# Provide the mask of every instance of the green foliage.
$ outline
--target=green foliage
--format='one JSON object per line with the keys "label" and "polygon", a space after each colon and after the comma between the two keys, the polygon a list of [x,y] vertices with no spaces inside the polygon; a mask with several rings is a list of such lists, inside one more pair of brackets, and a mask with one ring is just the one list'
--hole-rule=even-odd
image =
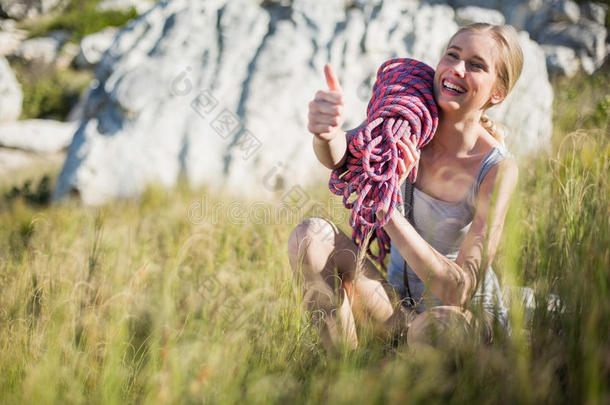
{"label": "green foliage", "polygon": [[44,175],[39,182],[35,190],[31,190],[32,183],[31,180],[26,180],[22,187],[13,186],[9,191],[4,194],[4,202],[9,203],[18,198],[22,198],[26,202],[33,205],[44,205],[48,203],[51,195],[50,178],[48,175]]}
{"label": "green foliage", "polygon": [[610,86],[610,60],[594,75],[588,76],[582,72],[573,78],[555,78],[552,85],[556,90],[554,105],[554,117],[555,141],[561,141],[564,134],[583,129],[593,129],[610,130],[610,112],[609,108],[610,100],[608,93]]}
{"label": "green foliage", "polygon": [[92,79],[93,75],[90,71],[78,71],[71,69],[57,69],[33,70],[30,66],[22,64],[14,60],[11,65],[22,88],[23,96],[21,119],[36,118],[43,118],[65,120],[70,111],[78,101],[82,93]]}
{"label": "green foliage", "polygon": [[26,21],[23,26],[30,30],[30,37],[35,37],[46,36],[50,31],[57,30],[68,30],[71,34],[70,41],[78,42],[85,36],[97,32],[106,27],[111,26],[119,27],[122,26],[137,15],[135,8],[131,7],[128,11],[114,10],[109,10],[101,11],[97,10],[97,6],[100,0],[71,0],[70,2],[62,12],[48,19],[44,19],[35,21]]}

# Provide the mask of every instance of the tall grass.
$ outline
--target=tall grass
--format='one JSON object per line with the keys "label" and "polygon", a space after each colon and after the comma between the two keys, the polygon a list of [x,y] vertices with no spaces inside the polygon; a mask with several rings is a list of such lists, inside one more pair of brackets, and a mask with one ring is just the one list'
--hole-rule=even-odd
{"label": "tall grass", "polygon": [[[439,348],[395,348],[361,329],[362,346],[354,352],[328,353],[322,351],[318,336],[300,305],[300,299],[287,262],[286,241],[297,220],[259,221],[253,215],[242,221],[229,221],[226,215],[209,216],[193,215],[204,199],[210,207],[227,204],[235,199],[200,190],[150,188],[140,199],[116,202],[100,208],[86,208],[74,202],[40,208],[19,197],[3,199],[0,214],[0,395],[3,403],[117,403],[134,402],[157,403],[385,403],[608,403],[610,399],[610,293],[608,283],[610,272],[608,182],[610,150],[607,109],[603,110],[605,94],[591,80],[608,80],[608,73],[600,78],[582,79],[581,91],[568,96],[572,89],[557,84],[556,129],[552,154],[522,161],[519,187],[507,220],[501,251],[493,266],[507,284],[532,286],[539,304],[528,323],[516,303],[512,312],[513,336],[485,347],[467,342]],[[307,192],[323,202],[333,198],[323,183]],[[560,297],[559,306],[550,311],[546,302],[551,293]],[[344,230],[348,229],[345,218],[334,218]],[[564,115],[579,108],[574,118]]]}

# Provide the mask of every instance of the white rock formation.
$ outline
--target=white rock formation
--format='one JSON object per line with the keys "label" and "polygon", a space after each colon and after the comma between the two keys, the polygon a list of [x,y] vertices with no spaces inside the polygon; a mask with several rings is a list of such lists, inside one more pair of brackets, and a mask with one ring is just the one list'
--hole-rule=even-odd
{"label": "white rock formation", "polygon": [[605,24],[606,15],[608,11],[608,6],[607,4],[592,2],[583,2],[581,5],[581,13],[584,17],[597,23],[602,25]]}
{"label": "white rock formation", "polygon": [[[334,66],[346,94],[346,129],[363,121],[377,67],[391,57],[411,57],[435,66],[448,39],[457,29],[453,11],[449,6],[430,5],[413,0],[362,2],[345,9],[342,2],[313,4],[305,0],[294,0],[291,6],[274,3],[262,7],[249,0],[214,1],[174,0],[159,3],[121,31],[96,68],[97,82],[91,89],[82,113],[84,118],[72,142],[54,194],[57,199],[75,188],[87,204],[100,204],[114,197],[138,195],[151,182],[172,186],[182,174],[194,186],[207,185],[212,188],[255,197],[283,197],[315,181],[328,181],[328,172],[316,160],[311,147],[311,137],[306,128],[308,103],[318,89],[327,87],[321,70],[327,61]],[[501,107],[519,152],[532,152],[543,146],[550,136],[550,105],[552,97],[546,74],[543,51],[525,37],[527,69],[517,92]]]}
{"label": "white rock formation", "polygon": [[22,170],[30,167],[34,167],[38,170],[42,167],[47,166],[50,164],[54,167],[59,167],[65,159],[65,152],[39,154],[16,149],[4,148],[0,148],[0,176],[11,176],[15,173],[22,173]]}
{"label": "white rock formation", "polygon": [[128,10],[133,7],[139,15],[147,11],[155,2],[151,0],[103,0],[98,4],[97,8],[102,11],[109,10]]}
{"label": "white rock formation", "polygon": [[116,35],[119,30],[115,27],[108,27],[98,32],[90,35],[83,38],[80,43],[80,49],[76,58],[76,62],[78,66],[83,68],[90,67],[97,64],[101,59],[103,54],[112,44]]}
{"label": "white rock formation", "polygon": [[509,150],[517,155],[525,155],[535,151],[548,150],[552,133],[552,114],[553,90],[548,80],[545,53],[537,43],[530,39],[528,34],[522,30],[518,38],[524,54],[524,63],[522,73],[514,88],[507,98],[499,105],[489,109],[489,116],[505,125],[509,129],[505,141]]}
{"label": "white rock formation", "polygon": [[22,0],[0,0],[0,13],[17,20],[30,17],[34,17],[39,15],[48,13],[50,11],[67,3],[67,0],[30,0],[26,1]]}
{"label": "white rock formation", "polygon": [[12,121],[17,120],[21,112],[23,98],[21,88],[14,75],[8,63],[4,57],[0,56],[0,122]]}
{"label": "white rock formation", "polygon": [[552,3],[550,8],[552,20],[558,22],[565,22],[575,24],[580,20],[581,14],[580,9],[578,5],[575,1],[569,0],[565,0],[561,1],[556,1]]}
{"label": "white rock formation", "polygon": [[18,49],[22,42],[27,36],[26,32],[21,30],[0,30],[0,56],[5,56],[13,54]]}
{"label": "white rock formation", "polygon": [[[571,48],[579,61],[579,64],[586,73],[591,74],[598,70],[603,64],[608,55],[610,48],[607,39],[608,35],[605,22],[608,5],[600,2],[578,2],[570,0],[423,0],[432,3],[446,3],[456,8],[457,20],[463,19],[465,24],[473,18],[462,18],[459,13],[466,13],[461,8],[476,7],[500,11],[503,15],[506,22],[518,29],[527,31],[532,39],[541,44]],[[556,65],[548,65],[549,69],[555,73],[561,74]],[[551,63],[556,63],[555,55],[551,55],[546,59]]]}
{"label": "white rock formation", "polygon": [[73,122],[68,123],[51,120],[35,119],[28,120],[3,123],[0,124],[0,146],[13,148],[31,152],[42,153],[51,153],[58,152],[68,147],[77,128],[78,124]]}
{"label": "white rock formation", "polygon": [[543,29],[537,39],[542,44],[566,46],[575,49],[577,53],[580,57],[589,57],[593,62],[595,69],[600,68],[607,56],[606,44],[607,32],[604,26],[592,21],[585,20],[577,24],[570,24],[563,22],[559,22],[550,24]]}
{"label": "white rock formation", "polygon": [[466,25],[477,22],[482,22],[497,25],[501,25],[505,23],[505,18],[499,11],[491,9],[472,6],[467,6],[456,9],[456,21],[461,25]]}
{"label": "white rock formation", "polygon": [[547,62],[547,67],[550,73],[557,74],[569,77],[573,77],[578,71],[580,67],[579,59],[576,55],[575,51],[571,48],[563,46],[549,45],[542,45],[543,49],[545,53]]}
{"label": "white rock formation", "polygon": [[51,37],[45,37],[43,38],[35,38],[23,41],[15,52],[14,56],[24,61],[24,62],[37,64],[45,66],[53,64],[57,58],[59,50],[62,44],[61,40]]}

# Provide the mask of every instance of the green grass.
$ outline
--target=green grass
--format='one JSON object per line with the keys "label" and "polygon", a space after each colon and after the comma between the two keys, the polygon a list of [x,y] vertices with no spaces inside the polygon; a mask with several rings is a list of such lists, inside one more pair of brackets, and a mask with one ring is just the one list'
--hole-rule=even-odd
{"label": "green grass", "polygon": [[60,12],[34,19],[24,21],[20,23],[20,28],[28,30],[30,38],[46,36],[50,31],[57,30],[64,30],[69,31],[71,35],[69,40],[78,43],[83,37],[97,32],[108,26],[121,27],[138,14],[133,7],[126,11],[118,10],[111,10],[99,11],[97,7],[101,0],[70,0],[66,7]]}
{"label": "green grass", "polygon": [[[391,348],[389,343],[374,337],[365,327],[361,332],[362,345],[357,351],[331,354],[324,352],[300,303],[288,264],[285,241],[298,219],[259,224],[252,215],[242,224],[228,221],[228,208],[215,217],[197,215],[202,200],[227,207],[233,199],[203,189],[191,192],[182,186],[170,191],[152,187],[138,200],[119,201],[100,208],[88,208],[74,202],[44,207],[29,203],[24,193],[8,197],[9,185],[3,185],[0,214],[0,397],[4,403],[128,403],[427,403],[541,403],[598,404],[610,402],[610,254],[608,184],[610,149],[605,91],[599,83],[608,83],[608,72],[603,77],[577,78],[578,92],[558,84],[553,154],[524,160],[520,165],[520,183],[507,220],[501,251],[493,264],[505,283],[533,286],[540,303],[530,324],[525,324],[519,310],[513,310],[513,337],[484,348],[467,342],[435,349]],[[543,304],[549,292],[561,296],[560,310],[549,312]],[[307,191],[321,202],[331,198],[324,183]],[[336,220],[347,231],[346,219]]]}

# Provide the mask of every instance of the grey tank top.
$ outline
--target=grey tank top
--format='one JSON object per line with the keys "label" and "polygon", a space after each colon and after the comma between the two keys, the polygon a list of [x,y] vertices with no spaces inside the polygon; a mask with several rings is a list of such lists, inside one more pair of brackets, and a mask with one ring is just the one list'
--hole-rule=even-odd
{"label": "grey tank top", "polygon": [[[451,260],[456,260],[461,244],[472,223],[475,211],[476,197],[481,183],[488,171],[497,163],[508,156],[513,156],[503,147],[494,147],[483,158],[476,176],[468,190],[460,201],[454,202],[441,201],[413,187],[413,213],[414,227],[423,238],[437,250]],[[497,277],[490,266],[473,298],[473,303],[481,303],[484,309],[494,315],[502,324],[507,325],[507,311],[502,298],[502,294]],[[428,307],[442,304],[442,302],[426,289],[425,282],[420,279],[407,263],[407,271],[409,290],[417,312],[421,313]],[[404,298],[408,295],[404,283],[404,259],[393,242],[391,242],[390,261],[388,269],[388,281],[400,294]],[[403,183],[401,190],[403,197],[405,192],[405,184]],[[400,207],[399,211],[404,215],[404,207]]]}

